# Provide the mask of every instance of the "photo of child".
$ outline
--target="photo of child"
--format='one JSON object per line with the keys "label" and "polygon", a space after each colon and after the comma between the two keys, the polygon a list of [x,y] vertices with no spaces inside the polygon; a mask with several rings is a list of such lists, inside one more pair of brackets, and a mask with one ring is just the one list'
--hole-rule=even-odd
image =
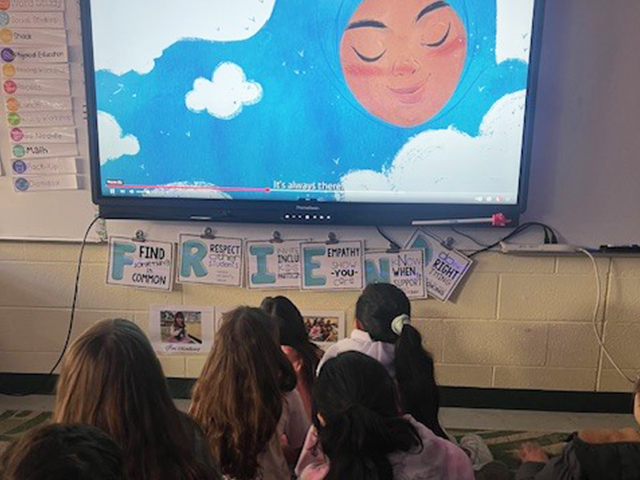
{"label": "photo of child", "polygon": [[310,341],[320,343],[334,343],[343,338],[344,338],[344,314],[341,312],[303,312],[303,317]]}
{"label": "photo of child", "polygon": [[161,338],[163,343],[202,344],[202,312],[198,311],[184,311],[162,310],[160,313]]}
{"label": "photo of child", "polygon": [[213,307],[207,306],[185,306],[151,305],[149,312],[149,336],[155,350],[164,354],[195,354],[208,352],[212,347],[214,332],[214,319],[215,311]]}

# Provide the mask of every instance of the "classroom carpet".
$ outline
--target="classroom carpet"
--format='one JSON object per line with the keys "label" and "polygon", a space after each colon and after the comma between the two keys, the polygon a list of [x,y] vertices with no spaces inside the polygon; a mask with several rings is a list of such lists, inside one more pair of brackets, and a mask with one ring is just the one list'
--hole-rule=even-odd
{"label": "classroom carpet", "polygon": [[[539,443],[550,455],[558,454],[563,446],[568,434],[564,433],[511,431],[467,430],[455,429],[448,432],[458,439],[469,433],[474,433],[483,438],[488,445],[496,460],[503,462],[512,470],[517,469],[518,463],[514,455],[521,443],[530,441]],[[47,411],[13,410],[6,410],[0,413],[0,453],[4,450],[10,441],[22,435],[30,429],[49,421],[51,417],[51,412]]]}

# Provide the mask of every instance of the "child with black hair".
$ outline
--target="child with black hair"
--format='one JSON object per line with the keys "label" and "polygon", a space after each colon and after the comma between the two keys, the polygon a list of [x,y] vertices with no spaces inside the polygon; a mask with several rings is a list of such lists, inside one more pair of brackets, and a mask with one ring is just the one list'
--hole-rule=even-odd
{"label": "child with black hair", "polygon": [[86,425],[69,425],[53,424],[31,430],[18,440],[11,444],[0,457],[0,479],[7,480],[120,480],[125,479],[122,452],[113,439],[97,428]]}
{"label": "child with black hair", "polygon": [[353,351],[343,353],[327,361],[316,381],[313,393],[314,409],[313,425],[308,434],[296,472],[300,480],[413,480],[472,480],[474,475],[470,460],[463,451],[452,443],[438,437],[430,430],[408,415],[401,416],[397,398],[395,384],[383,365],[365,354]]}
{"label": "child with black hair", "polygon": [[304,405],[307,414],[311,419],[311,394],[317,366],[324,353],[319,347],[309,340],[303,317],[299,310],[291,300],[284,296],[265,297],[259,307],[272,317],[279,328],[279,340],[282,351],[286,355],[296,374],[297,380],[296,388]]}
{"label": "child with black hair", "polygon": [[397,383],[402,410],[430,429],[441,438],[448,438],[440,425],[438,417],[439,407],[439,394],[434,371],[434,362],[430,353],[423,348],[420,332],[411,325],[411,304],[404,292],[394,285],[384,283],[368,284],[356,303],[356,327],[349,338],[339,341],[328,349],[318,367],[319,372],[326,361],[342,352],[354,350],[363,353],[381,362]]}
{"label": "child with black hair", "polygon": [[[572,480],[576,479],[611,480],[623,480],[640,479],[640,431],[634,427],[621,430],[603,430],[583,431],[572,434],[560,455],[550,459],[538,444],[526,443],[521,446],[519,456],[523,462],[516,476],[516,480]],[[640,379],[634,390],[634,414],[636,422],[640,425]]]}
{"label": "child with black hair", "polygon": [[[359,351],[379,361],[396,381],[401,409],[442,438],[455,442],[454,437],[449,437],[440,424],[438,416],[440,407],[439,390],[436,382],[434,364],[431,354],[423,347],[421,334],[411,323],[411,303],[405,293],[394,285],[383,283],[369,284],[357,300],[355,316],[356,326],[349,338],[341,340],[327,350],[318,367],[318,373],[326,361],[345,351]],[[471,459],[474,469],[480,472],[484,467],[495,468],[501,471],[507,469],[504,465],[494,462],[493,456],[482,438],[474,434],[468,434],[460,440],[460,446]]]}

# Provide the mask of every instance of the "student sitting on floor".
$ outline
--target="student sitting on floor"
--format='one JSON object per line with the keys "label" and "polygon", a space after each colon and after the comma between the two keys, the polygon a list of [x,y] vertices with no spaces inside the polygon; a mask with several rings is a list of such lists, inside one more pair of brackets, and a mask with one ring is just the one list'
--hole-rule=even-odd
{"label": "student sitting on floor", "polygon": [[279,347],[277,326],[266,313],[256,308],[240,307],[225,315],[223,323],[216,335],[214,345],[194,389],[190,414],[202,425],[211,449],[225,477],[240,480],[288,480],[291,476],[290,464],[294,466],[310,424],[299,396],[295,390],[296,378],[292,367]]}
{"label": "student sitting on floor", "polygon": [[127,320],[104,320],[86,331],[72,344],[64,362],[57,387],[53,421],[66,424],[81,423],[95,426],[112,436],[123,452],[126,476],[132,480],[218,480],[220,476],[207,448],[201,431],[194,421],[175,407],[161,366],[147,338],[137,325]]}
{"label": "student sitting on floor", "polygon": [[439,393],[435,378],[433,359],[428,351],[423,348],[420,332],[411,325],[411,303],[403,291],[391,284],[379,283],[367,286],[356,303],[356,327],[349,338],[340,341],[327,350],[318,368],[320,370],[325,362],[342,352],[353,350],[362,352],[381,362],[397,382],[402,410],[412,416],[442,438],[448,438],[438,421]]}
{"label": "student sitting on floor", "polygon": [[314,411],[313,426],[309,432],[296,471],[300,480],[401,480],[473,480],[474,474],[470,460],[462,450],[451,442],[440,438],[409,415],[400,416],[394,382],[382,364],[368,356],[358,352],[345,352],[326,362],[317,378],[313,393]]}
{"label": "student sitting on floor", "polygon": [[[521,445],[519,456],[523,462],[516,476],[516,480],[625,480],[640,479],[640,431],[632,427],[621,430],[604,430],[582,431],[572,435],[560,455],[550,459],[539,445],[528,443]],[[640,426],[640,381],[636,384],[634,396],[634,414],[636,421]]]}
{"label": "student sitting on floor", "polygon": [[302,400],[309,418],[311,418],[311,394],[317,366],[324,353],[319,347],[309,340],[307,332],[302,315],[293,302],[283,295],[275,297],[266,297],[262,302],[260,308],[271,316],[277,323],[279,327],[279,337],[281,348],[293,366],[297,379],[297,384],[296,388]]}
{"label": "student sitting on floor", "polygon": [[84,425],[60,425],[54,424],[33,429],[10,445],[0,457],[0,479],[8,480],[124,480],[124,474],[121,450],[110,437],[97,428]]}

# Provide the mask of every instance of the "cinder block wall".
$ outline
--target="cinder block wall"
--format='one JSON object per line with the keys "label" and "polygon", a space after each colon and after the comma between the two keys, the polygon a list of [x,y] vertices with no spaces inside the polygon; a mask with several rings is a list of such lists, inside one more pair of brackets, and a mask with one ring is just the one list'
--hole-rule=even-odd
{"label": "cinder block wall", "polygon": [[[437,362],[439,382],[444,385],[458,386],[576,390],[585,391],[630,391],[630,385],[621,378],[602,354],[593,334],[591,321],[596,289],[591,263],[586,257],[509,257],[493,253],[479,256],[471,275],[453,302],[444,304],[436,300],[414,302],[414,318]],[[78,246],[41,243],[0,242],[0,372],[42,373],[48,371],[56,359],[66,333],[74,280]],[[74,336],[100,319],[117,316],[131,319],[148,330],[148,308],[150,304],[178,304],[228,306],[241,304],[258,305],[265,293],[236,288],[178,285],[172,293],[157,293],[105,285],[107,247],[91,245],[87,249],[83,268]],[[598,262],[603,286],[600,321],[604,320],[605,339],[612,355],[629,374],[635,376],[640,368],[640,258],[600,258]],[[280,293],[287,295],[303,309],[345,310],[351,326],[357,293],[314,293],[289,291]],[[202,368],[204,356],[163,356],[161,360],[168,377],[196,377]]]}

